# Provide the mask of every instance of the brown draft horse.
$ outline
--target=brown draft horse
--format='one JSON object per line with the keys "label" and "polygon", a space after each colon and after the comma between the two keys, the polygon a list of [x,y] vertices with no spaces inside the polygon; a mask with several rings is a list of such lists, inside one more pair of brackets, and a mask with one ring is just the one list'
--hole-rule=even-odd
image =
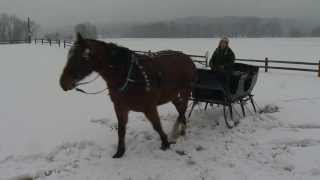
{"label": "brown draft horse", "polygon": [[125,134],[129,111],[142,112],[151,123],[155,131],[159,133],[162,143],[161,149],[165,150],[171,147],[166,134],[163,130],[157,109],[157,106],[167,103],[171,101],[177,109],[179,115],[173,129],[173,133],[178,136],[179,134],[184,135],[186,127],[186,121],[185,114],[193,82],[196,82],[197,74],[196,68],[190,57],[180,52],[170,51],[163,51],[150,56],[138,54],[126,48],[118,46],[112,43],[107,43],[95,40],[85,39],[78,33],[77,38],[72,48],[69,50],[67,63],[60,78],[60,85],[64,91],[75,89],[80,81],[93,72],[97,73],[106,81],[118,120],[118,146],[117,151],[113,158],[121,158],[125,152]]}

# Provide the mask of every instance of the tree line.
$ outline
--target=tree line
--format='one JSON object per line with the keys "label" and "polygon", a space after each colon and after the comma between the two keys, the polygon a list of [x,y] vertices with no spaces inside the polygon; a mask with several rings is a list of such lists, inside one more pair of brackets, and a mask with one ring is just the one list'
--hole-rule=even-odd
{"label": "tree line", "polygon": [[298,20],[292,19],[271,18],[251,17],[222,17],[218,18],[202,17],[190,17],[186,18],[178,19],[171,21],[162,21],[150,23],[128,25],[128,24],[115,25],[109,24],[103,25],[98,28],[102,31],[100,33],[105,37],[149,37],[154,38],[169,37],[178,37],[182,38],[189,37],[197,37],[202,38],[227,36],[234,37],[301,37],[320,36],[320,26],[316,27],[311,27],[305,26],[305,23]]}
{"label": "tree line", "polygon": [[[144,23],[138,23],[96,24],[88,22],[79,23],[74,26],[70,26],[61,30],[56,30],[52,32],[44,31],[41,32],[40,26],[33,21],[30,21],[30,33],[33,38],[58,39],[72,39],[75,33],[76,32],[80,32],[84,37],[92,39],[118,37],[156,38],[192,38],[190,37],[206,38],[226,36],[233,37],[320,37],[320,25],[316,26],[305,25],[307,24],[294,19],[269,18],[253,17],[221,17],[217,18],[205,17],[187,17],[168,21],[164,21]],[[26,19],[22,19],[14,15],[4,13],[0,15],[0,41],[6,41],[27,40],[28,34],[28,25]]]}
{"label": "tree line", "polygon": [[57,31],[50,33],[45,33],[43,37],[47,39],[67,39],[71,40],[76,32],[80,32],[84,37],[93,39],[100,38],[119,38],[123,37],[150,38],[208,38],[225,36],[234,37],[320,37],[320,25],[318,26],[311,25],[305,22],[293,19],[270,18],[252,17],[221,17],[217,18],[205,17],[188,17],[169,21],[164,21],[144,23],[138,23],[96,24],[88,22],[80,23],[66,30]]}
{"label": "tree line", "polygon": [[97,39],[98,37],[98,32],[97,27],[93,24],[89,22],[85,22],[77,24],[73,27],[73,29],[62,30],[43,34],[43,38],[48,39],[57,39],[72,40],[76,32],[77,33],[81,33],[82,36],[86,38],[93,39]]}
{"label": "tree line", "polygon": [[22,19],[14,15],[10,15],[5,13],[1,13],[3,14],[0,14],[0,41],[4,41],[8,42],[13,41],[23,41],[28,39],[28,35],[34,35],[37,30],[39,26],[33,21],[30,21],[30,26],[29,24],[30,29],[28,29],[28,24],[27,20]]}

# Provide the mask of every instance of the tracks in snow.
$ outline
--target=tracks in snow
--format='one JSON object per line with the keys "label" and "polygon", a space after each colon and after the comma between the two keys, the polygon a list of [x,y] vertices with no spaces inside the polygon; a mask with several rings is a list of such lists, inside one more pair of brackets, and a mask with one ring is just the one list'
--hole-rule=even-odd
{"label": "tracks in snow", "polygon": [[[191,173],[188,177],[194,179],[198,178],[209,179],[214,177],[221,173],[222,178],[227,175],[221,172],[233,172],[239,177],[246,179],[250,176],[250,172],[271,174],[275,176],[284,177],[303,177],[303,173],[308,173],[314,176],[320,176],[319,169],[311,169],[302,172],[293,160],[296,154],[309,148],[315,148],[320,147],[320,125],[312,124],[289,125],[282,123],[275,117],[271,114],[254,115],[243,119],[239,127],[228,131],[223,122],[217,125],[213,118],[219,119],[215,113],[211,114],[204,114],[201,112],[196,112],[192,119],[190,119],[186,140],[180,139],[177,144],[172,146],[171,150],[164,152],[159,150],[160,142],[158,136],[146,122],[141,123],[146,124],[143,128],[138,125],[128,129],[127,144],[127,153],[123,160],[127,163],[116,162],[109,157],[115,149],[115,145],[106,141],[107,149],[93,141],[86,141],[63,143],[48,153],[24,156],[10,156],[0,161],[0,172],[9,171],[8,176],[13,176],[17,174],[28,174],[37,179],[46,179],[46,177],[52,177],[60,179],[65,179],[76,176],[87,168],[98,169],[105,166],[116,167],[120,168],[119,175],[113,173],[111,170],[101,171],[101,177],[107,177],[106,175],[111,173],[110,177],[122,176],[126,177],[130,177],[125,170],[129,168],[135,167],[137,162],[143,161],[144,169],[149,170],[150,174],[146,174],[151,177],[154,172],[154,163],[159,164],[165,164],[165,166],[155,170],[164,176],[156,176],[160,180],[174,174],[176,169],[178,171],[184,170],[186,174]],[[97,119],[90,121],[104,127],[115,127],[113,121],[106,119]],[[164,125],[167,130],[171,128],[172,123],[175,121],[176,115],[168,115]],[[310,137],[309,132],[319,134],[319,136]],[[108,130],[116,131],[112,128]]]}

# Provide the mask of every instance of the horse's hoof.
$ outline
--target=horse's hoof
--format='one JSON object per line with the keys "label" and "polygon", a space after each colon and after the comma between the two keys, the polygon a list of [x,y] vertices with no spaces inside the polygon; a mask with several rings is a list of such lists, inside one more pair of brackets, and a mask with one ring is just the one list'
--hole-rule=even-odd
{"label": "horse's hoof", "polygon": [[168,141],[167,143],[163,143],[161,147],[161,150],[165,151],[169,149],[170,148],[170,144]]}
{"label": "horse's hoof", "polygon": [[236,121],[234,122],[236,127],[237,126],[240,124],[240,121]]}
{"label": "horse's hoof", "polygon": [[117,159],[122,158],[125,152],[123,151],[119,151],[111,158]]}
{"label": "horse's hoof", "polygon": [[216,126],[219,126],[220,124],[220,122],[218,121],[216,121]]}
{"label": "horse's hoof", "polygon": [[124,157],[123,156],[123,154],[116,153],[112,158],[117,159]]}

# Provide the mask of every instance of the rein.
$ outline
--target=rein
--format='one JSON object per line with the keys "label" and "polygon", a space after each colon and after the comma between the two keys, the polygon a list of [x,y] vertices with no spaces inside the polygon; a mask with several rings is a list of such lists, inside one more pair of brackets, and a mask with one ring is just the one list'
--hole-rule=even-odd
{"label": "rein", "polygon": [[80,88],[77,88],[80,86],[89,84],[97,80],[100,76],[99,73],[95,78],[89,81],[84,82],[80,83],[77,83],[76,86],[75,90],[84,94],[93,95],[101,94],[102,93],[108,89],[108,87],[105,88],[105,89],[95,92],[88,92]]}
{"label": "rein", "polygon": [[106,87],[105,89],[95,92],[88,92],[84,90],[79,88],[75,88],[75,90],[84,94],[93,95],[97,95],[102,93],[106,91],[108,88]]}
{"label": "rein", "polygon": [[89,84],[97,80],[100,76],[101,75],[97,75],[95,78],[89,81],[80,83],[77,83],[76,86],[79,86]]}

